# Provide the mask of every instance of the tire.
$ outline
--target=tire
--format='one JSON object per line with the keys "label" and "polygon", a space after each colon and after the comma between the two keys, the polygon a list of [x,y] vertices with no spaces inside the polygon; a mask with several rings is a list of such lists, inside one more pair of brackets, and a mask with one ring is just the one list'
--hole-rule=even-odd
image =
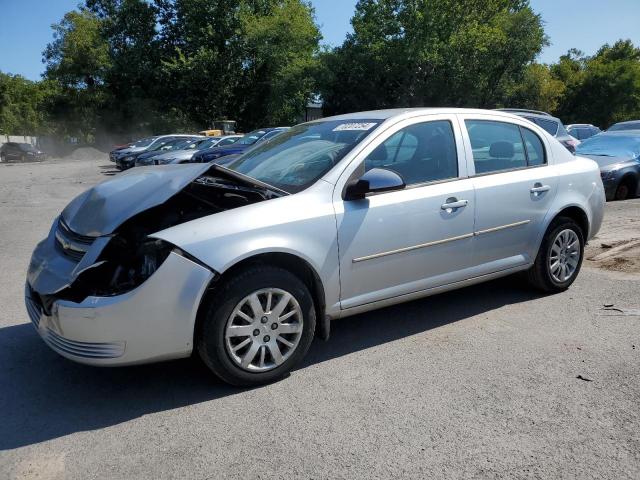
{"label": "tire", "polygon": [[[584,256],[584,234],[581,228],[573,219],[566,217],[558,217],[551,223],[546,232],[534,263],[527,273],[529,283],[535,288],[547,293],[557,293],[568,289],[578,276]],[[558,248],[562,243],[561,234],[567,239],[575,238],[580,251],[574,254],[575,250]],[[552,271],[552,264],[559,263],[560,267],[556,266]],[[557,262],[552,262],[552,256],[558,258]],[[570,275],[564,275],[573,267]],[[563,270],[563,264],[567,266],[567,270]]]}
{"label": "tire", "polygon": [[[306,285],[297,277],[285,269],[268,266],[252,266],[240,272],[220,286],[207,302],[196,340],[198,351],[205,364],[223,381],[236,386],[254,386],[270,383],[283,378],[303,359],[314,337],[316,319],[313,300]],[[287,298],[282,292],[292,295],[280,316],[277,312],[280,301]],[[251,300],[254,294],[259,298],[261,310],[256,314]],[[295,333],[277,333],[278,329],[282,332],[286,325],[287,331],[297,329]],[[268,306],[270,294],[272,299],[272,307]],[[229,331],[234,328],[242,333]],[[287,340],[288,344],[282,343],[281,339]],[[278,363],[278,353],[281,357]],[[240,345],[249,341],[245,346]]]}
{"label": "tire", "polygon": [[630,185],[630,181],[626,179],[623,179],[616,189],[615,196],[615,200],[625,200],[630,197],[631,190]]}

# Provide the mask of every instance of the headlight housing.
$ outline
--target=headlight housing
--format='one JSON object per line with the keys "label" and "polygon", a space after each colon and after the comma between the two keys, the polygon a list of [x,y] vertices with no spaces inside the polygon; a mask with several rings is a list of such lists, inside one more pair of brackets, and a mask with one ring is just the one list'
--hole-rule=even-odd
{"label": "headlight housing", "polygon": [[615,176],[615,170],[608,170],[604,171],[601,171],[600,174],[602,180],[610,179],[611,178]]}

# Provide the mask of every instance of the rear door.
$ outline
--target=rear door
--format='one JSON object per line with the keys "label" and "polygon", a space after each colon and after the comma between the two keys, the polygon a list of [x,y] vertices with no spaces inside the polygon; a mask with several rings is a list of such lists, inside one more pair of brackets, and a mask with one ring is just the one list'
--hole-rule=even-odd
{"label": "rear door", "polygon": [[474,263],[478,268],[478,275],[503,270],[532,262],[536,254],[538,234],[557,191],[557,181],[553,166],[549,165],[548,148],[545,137],[539,133],[528,122],[481,115],[461,115],[467,151],[468,168],[472,176],[476,199],[474,238]]}

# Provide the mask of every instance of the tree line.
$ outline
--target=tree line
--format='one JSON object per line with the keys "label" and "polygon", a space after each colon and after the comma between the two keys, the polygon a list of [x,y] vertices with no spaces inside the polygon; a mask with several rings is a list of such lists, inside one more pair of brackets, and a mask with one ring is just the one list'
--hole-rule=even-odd
{"label": "tree line", "polygon": [[515,107],[538,109],[558,115],[565,123],[586,122],[605,127],[617,121],[640,117],[640,49],[627,39],[602,47],[590,57],[574,49],[549,66],[535,61],[549,41],[540,15],[533,11],[528,0],[358,0],[352,19],[353,30],[339,47],[324,47],[312,6],[304,0],[87,0],[80,7],[68,13],[53,27],[53,39],[43,52],[45,72],[41,81],[33,82],[18,76],[0,73],[0,133],[72,136],[87,142],[120,135],[203,129],[217,119],[236,119],[242,131],[261,126],[289,125],[298,122],[309,100],[321,98],[326,115],[362,110],[408,106]]}

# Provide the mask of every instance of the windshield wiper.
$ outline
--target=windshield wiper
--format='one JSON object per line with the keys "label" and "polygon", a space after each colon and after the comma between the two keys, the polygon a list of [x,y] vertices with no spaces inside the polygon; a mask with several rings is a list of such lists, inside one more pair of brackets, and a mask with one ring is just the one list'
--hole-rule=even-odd
{"label": "windshield wiper", "polygon": [[269,191],[279,197],[286,195],[290,195],[290,193],[277,187],[271,185],[251,177],[217,164],[212,165],[215,169],[225,173],[226,174],[251,186],[256,187],[260,189]]}

